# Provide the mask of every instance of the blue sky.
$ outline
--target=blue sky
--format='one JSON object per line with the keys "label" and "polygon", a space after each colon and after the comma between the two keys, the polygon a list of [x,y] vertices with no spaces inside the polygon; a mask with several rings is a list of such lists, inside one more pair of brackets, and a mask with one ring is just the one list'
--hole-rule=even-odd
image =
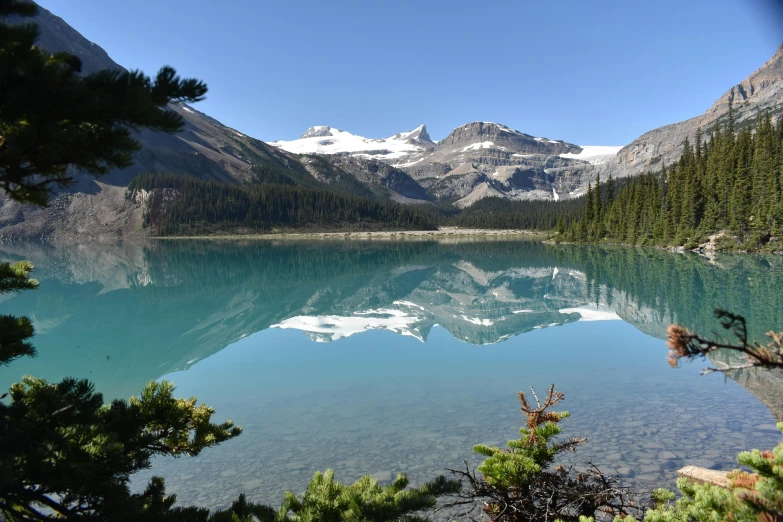
{"label": "blue sky", "polygon": [[136,0],[129,2],[98,0],[39,0],[39,4],[61,17],[124,66],[153,73],[162,65],[173,65],[182,75],[200,78],[209,85],[208,98],[196,108],[243,132],[262,140],[294,139],[312,125],[328,125],[369,137],[384,137],[426,124],[434,140],[444,138],[452,128],[474,120],[496,121],[530,134],[586,145],[624,145],[653,128],[701,114],[722,94],[768,60],[783,40],[783,11],[778,0],[656,0],[471,1],[247,0]]}

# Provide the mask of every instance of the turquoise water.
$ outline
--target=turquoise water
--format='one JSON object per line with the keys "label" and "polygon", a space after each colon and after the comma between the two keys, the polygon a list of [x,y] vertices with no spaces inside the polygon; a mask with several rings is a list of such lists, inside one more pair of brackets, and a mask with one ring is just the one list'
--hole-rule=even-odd
{"label": "turquoise water", "polygon": [[368,472],[386,480],[402,470],[416,482],[430,478],[466,460],[478,464],[470,449],[474,443],[500,443],[516,436],[521,422],[515,393],[532,385],[542,392],[551,383],[566,394],[565,406],[573,415],[562,425],[567,435],[587,436],[590,442],[568,460],[581,465],[591,461],[640,489],[674,484],[675,470],[686,463],[731,470],[736,452],[753,447],[772,447],[781,439],[773,424],[783,417],[783,376],[759,372],[698,376],[709,360],[671,369],[666,362],[665,330],[674,321],[706,333],[717,329],[711,310],[718,305],[746,315],[756,336],[769,329],[783,330],[783,260],[778,256],[721,256],[714,258],[624,248],[558,247],[529,242],[370,242],[256,243],[191,241],[117,245],[58,246],[34,244],[0,246],[0,259],[32,259],[41,288],[0,301],[0,313],[28,314],[34,321],[39,358],[16,362],[2,373],[3,388],[26,373],[54,380],[67,375],[90,378],[107,398],[129,397],[151,379],[174,380],[182,396],[194,395],[215,408],[217,420],[231,418],[246,429],[241,436],[195,458],[158,459],[137,483],[159,473],[182,501],[212,508],[224,506],[243,491],[260,501],[278,504],[285,489],[302,490],[314,471],[333,467],[341,480],[351,481]]}

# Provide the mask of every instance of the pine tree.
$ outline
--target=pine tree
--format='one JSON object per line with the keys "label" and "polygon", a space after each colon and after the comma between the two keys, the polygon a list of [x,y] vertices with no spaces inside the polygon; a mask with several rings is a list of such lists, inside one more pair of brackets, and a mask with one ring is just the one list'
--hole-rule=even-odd
{"label": "pine tree", "polygon": [[[438,496],[459,493],[462,484],[456,480],[448,480],[443,476],[416,488],[408,488],[408,480],[405,474],[398,474],[395,480],[388,485],[381,486],[374,477],[367,474],[351,485],[344,485],[336,481],[332,470],[328,470],[324,473],[316,472],[300,500],[293,492],[289,491],[284,494],[284,500],[274,519],[275,522],[423,522],[429,519],[413,513],[434,507]],[[252,518],[247,518],[246,522],[252,522]]]}
{"label": "pine tree", "polygon": [[595,207],[594,197],[595,197],[591,182],[589,182],[587,191],[585,197],[585,205],[583,221],[584,226],[580,235],[581,240],[586,241],[592,238]]}
{"label": "pine tree", "polygon": [[593,202],[592,220],[593,238],[596,240],[600,240],[603,236],[603,225],[602,221],[603,217],[603,210],[601,189],[600,174],[597,174],[596,181],[596,185],[594,191]]}
{"label": "pine tree", "polygon": [[[417,488],[408,488],[404,474],[388,486],[382,486],[369,476],[348,487],[336,482],[330,473],[316,476],[302,501],[287,493],[280,511],[247,502],[243,495],[229,509],[210,515],[206,509],[175,506],[177,496],[167,495],[163,479],[154,476],[143,491],[132,493],[128,484],[133,473],[149,467],[154,456],[192,456],[242,433],[231,421],[212,423],[213,410],[194,399],[176,399],[172,383],[151,381],[138,396],[105,404],[90,382],[69,377],[56,384],[27,376],[0,399],[0,519],[12,521],[48,521],[52,520],[188,522],[342,520],[418,520],[415,511],[432,506],[437,495],[456,492],[460,484],[442,477]],[[10,26],[0,23],[0,102],[0,185],[13,200],[42,205],[48,201],[50,187],[70,184],[69,165],[99,176],[110,168],[126,166],[138,145],[132,138],[128,127],[174,132],[183,126],[179,116],[165,108],[170,101],[198,101],[207,90],[201,82],[177,79],[173,69],[163,68],[154,81],[139,73],[102,72],[80,77],[78,60],[66,54],[50,55],[33,46],[37,32],[35,25]],[[416,214],[406,214],[397,206],[379,206],[360,198],[340,207],[340,196],[319,199],[313,192],[293,193],[297,204],[277,207],[281,213],[301,212],[302,208],[314,208],[314,214],[336,211],[348,218],[374,212],[383,219],[417,220]],[[36,353],[29,339],[35,334],[31,321],[24,317],[0,316],[0,367]],[[36,289],[39,283],[29,277],[34,266],[26,262],[0,264],[0,294]],[[198,207],[201,214],[223,215],[237,223],[240,219],[229,199],[220,199],[221,186],[202,184],[206,203]],[[36,5],[23,0],[0,0],[0,16],[34,16]],[[253,195],[262,201],[270,192],[261,188]],[[324,503],[334,500],[339,503],[323,511]],[[334,499],[327,492],[338,492]]]}
{"label": "pine tree", "polygon": [[607,181],[607,205],[611,206],[615,200],[615,185],[613,177],[610,172],[609,177]]}
{"label": "pine tree", "polygon": [[[771,451],[752,450],[740,453],[736,462],[752,471],[735,470],[728,475],[730,485],[726,488],[708,484],[694,483],[684,478],[677,480],[677,486],[683,496],[675,501],[675,495],[671,492],[660,489],[653,492],[654,507],[644,514],[644,522],[708,522],[727,520],[738,522],[778,521],[783,519],[783,442]],[[715,314],[724,329],[731,330],[739,344],[701,337],[678,325],[671,325],[668,330],[669,362],[675,367],[681,359],[701,357],[718,350],[738,351],[745,355],[745,362],[710,369],[706,371],[728,371],[754,366],[763,369],[779,369],[783,367],[783,333],[769,333],[770,341],[766,346],[749,342],[746,322],[743,317],[721,310],[716,310]],[[783,423],[778,423],[777,428],[783,432]],[[637,518],[629,517],[625,521],[634,522]]]}
{"label": "pine tree", "polygon": [[[454,472],[466,482],[468,488],[459,497],[480,504],[492,522],[513,522],[544,519],[548,520],[577,521],[586,516],[592,516],[598,512],[617,515],[627,515],[632,504],[627,488],[619,487],[616,479],[604,475],[595,467],[578,472],[561,465],[551,469],[558,455],[574,450],[587,439],[572,438],[565,441],[556,440],[561,433],[560,421],[568,417],[570,413],[550,411],[564,399],[564,394],[556,392],[552,385],[542,401],[531,387],[532,401],[522,391],[518,395],[522,412],[526,418],[526,425],[519,430],[520,438],[509,441],[505,449],[480,444],[473,447],[474,451],[488,458],[477,468],[481,478],[469,469]],[[454,505],[463,505],[466,501],[458,501]]]}

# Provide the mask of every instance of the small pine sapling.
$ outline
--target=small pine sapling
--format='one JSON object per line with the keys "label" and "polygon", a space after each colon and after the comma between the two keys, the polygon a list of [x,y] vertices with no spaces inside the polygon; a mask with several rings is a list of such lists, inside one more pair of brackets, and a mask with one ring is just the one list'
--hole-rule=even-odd
{"label": "small pine sapling", "polygon": [[543,401],[531,390],[535,405],[528,399],[523,391],[518,394],[522,412],[526,419],[526,425],[520,429],[520,438],[509,441],[505,449],[483,445],[474,445],[474,451],[488,457],[474,472],[465,461],[465,470],[450,470],[462,479],[465,486],[455,500],[445,503],[444,507],[466,506],[463,516],[471,515],[477,506],[483,506],[483,512],[494,522],[512,522],[542,520],[557,520],[578,522],[580,517],[591,516],[601,513],[611,516],[624,516],[637,511],[630,488],[620,487],[618,478],[605,475],[596,467],[591,465],[582,472],[561,464],[550,470],[558,454],[574,451],[588,439],[575,437],[564,441],[557,441],[556,437],[562,432],[559,422],[569,416],[568,412],[550,410],[564,399],[564,393],[556,392],[552,384]]}

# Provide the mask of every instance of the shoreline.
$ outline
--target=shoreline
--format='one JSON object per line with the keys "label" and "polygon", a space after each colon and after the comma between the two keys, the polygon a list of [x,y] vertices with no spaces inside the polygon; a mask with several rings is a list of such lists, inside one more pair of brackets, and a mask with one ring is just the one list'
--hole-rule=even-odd
{"label": "shoreline", "polygon": [[462,229],[451,227],[445,227],[437,230],[424,231],[414,230],[392,231],[330,232],[284,232],[261,234],[223,234],[195,236],[151,236],[146,239],[165,240],[277,240],[283,239],[298,240],[310,240],[314,239],[327,240],[331,239],[338,240],[403,240],[458,239],[462,238],[481,239],[499,239],[518,238],[541,239],[548,236],[545,232],[529,230],[473,229]]}

